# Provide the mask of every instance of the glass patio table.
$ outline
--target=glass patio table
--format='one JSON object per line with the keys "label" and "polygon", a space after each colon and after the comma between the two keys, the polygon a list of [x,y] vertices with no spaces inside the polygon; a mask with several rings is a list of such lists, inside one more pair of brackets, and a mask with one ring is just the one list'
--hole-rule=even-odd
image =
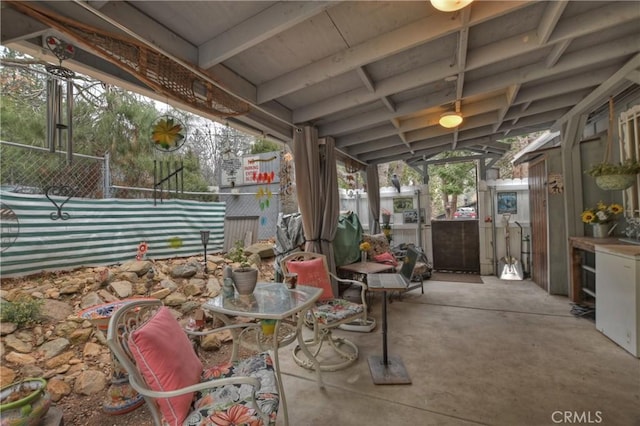
{"label": "glass patio table", "polygon": [[[232,360],[237,356],[237,345],[244,339],[250,340],[255,339],[256,347],[260,350],[273,350],[274,366],[277,379],[285,422],[288,426],[288,415],[284,390],[281,378],[278,354],[278,349],[291,343],[297,338],[301,348],[310,359],[315,359],[305,345],[301,330],[304,320],[304,312],[313,306],[322,293],[322,289],[314,287],[299,285],[290,290],[284,283],[258,283],[252,295],[240,295],[236,293],[233,298],[225,298],[222,294],[205,302],[202,307],[217,316],[227,325],[232,323],[228,316],[237,316],[265,320],[276,320],[273,334],[264,334],[259,325],[249,329],[249,333],[254,333],[252,337],[234,334]],[[319,385],[322,381],[318,374]]]}

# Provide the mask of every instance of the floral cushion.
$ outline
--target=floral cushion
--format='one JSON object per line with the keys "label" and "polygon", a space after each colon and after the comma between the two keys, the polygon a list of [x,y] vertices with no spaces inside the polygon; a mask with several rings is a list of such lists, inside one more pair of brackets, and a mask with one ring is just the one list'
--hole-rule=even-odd
{"label": "floral cushion", "polygon": [[[264,426],[262,419],[254,408],[250,400],[253,387],[249,385],[228,385],[220,387],[204,390],[197,393],[194,409],[184,422],[182,426],[217,425],[239,425]],[[238,361],[221,364],[207,368],[203,371],[201,379],[205,381],[240,376],[247,376],[257,378],[261,383],[261,387],[256,393],[256,401],[259,408],[269,416],[269,426],[275,425],[279,402],[279,395],[272,360],[268,353],[263,353]]]}
{"label": "floral cushion", "polygon": [[340,321],[346,318],[362,313],[364,308],[362,304],[353,303],[343,299],[334,299],[332,300],[318,303],[311,309],[307,311],[306,318],[308,322],[314,321],[313,320],[314,315],[318,323],[323,324],[329,324]]}
{"label": "floral cushion", "polygon": [[373,258],[378,255],[385,253],[390,253],[390,247],[389,242],[384,234],[381,233],[372,235],[368,234],[363,234],[362,239],[363,242],[367,242],[371,245],[371,249],[368,252],[369,257]]}

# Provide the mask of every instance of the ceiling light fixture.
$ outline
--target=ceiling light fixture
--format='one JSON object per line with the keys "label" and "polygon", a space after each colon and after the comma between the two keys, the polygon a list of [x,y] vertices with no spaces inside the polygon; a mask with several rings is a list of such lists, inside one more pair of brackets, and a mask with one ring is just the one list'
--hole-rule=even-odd
{"label": "ceiling light fixture", "polygon": [[461,9],[472,3],[473,0],[430,0],[433,7],[441,11],[446,12],[453,12]]}
{"label": "ceiling light fixture", "polygon": [[457,112],[446,112],[440,116],[439,123],[443,128],[454,128],[458,126],[462,123],[463,119],[462,115]]}

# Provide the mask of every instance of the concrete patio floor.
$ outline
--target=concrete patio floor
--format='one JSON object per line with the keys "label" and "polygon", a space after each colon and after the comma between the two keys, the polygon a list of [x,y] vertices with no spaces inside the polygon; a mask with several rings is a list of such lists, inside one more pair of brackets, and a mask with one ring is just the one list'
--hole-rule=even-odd
{"label": "concrete patio floor", "polygon": [[[380,322],[372,333],[336,332],[356,342],[360,350],[358,362],[343,371],[323,373],[324,390],[317,386],[314,373],[295,364],[291,355],[291,346],[281,349],[280,356],[289,413],[289,421],[292,426],[335,425],[462,425],[475,424],[508,425],[598,424],[609,425],[640,425],[640,361],[596,330],[594,321],[572,316],[567,297],[549,295],[530,281],[502,281],[494,277],[483,277],[484,284],[475,284],[425,281],[425,295],[414,289],[389,305],[389,354],[401,357],[412,380],[411,385],[373,385],[366,357],[382,354],[381,296],[373,298],[372,314]],[[285,422],[280,414],[277,425]]]}

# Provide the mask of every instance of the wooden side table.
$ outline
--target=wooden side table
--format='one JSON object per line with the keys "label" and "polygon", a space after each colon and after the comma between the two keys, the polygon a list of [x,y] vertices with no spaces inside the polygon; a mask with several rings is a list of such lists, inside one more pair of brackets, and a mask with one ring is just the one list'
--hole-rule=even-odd
{"label": "wooden side table", "polygon": [[583,284],[582,275],[584,270],[595,274],[595,267],[584,265],[582,259],[582,252],[587,252],[595,254],[595,245],[599,245],[624,244],[617,238],[572,237],[569,237],[570,280],[569,297],[572,302],[579,303],[583,301],[583,292],[587,293],[595,298],[597,290],[594,292],[587,289],[583,289],[582,282]]}

